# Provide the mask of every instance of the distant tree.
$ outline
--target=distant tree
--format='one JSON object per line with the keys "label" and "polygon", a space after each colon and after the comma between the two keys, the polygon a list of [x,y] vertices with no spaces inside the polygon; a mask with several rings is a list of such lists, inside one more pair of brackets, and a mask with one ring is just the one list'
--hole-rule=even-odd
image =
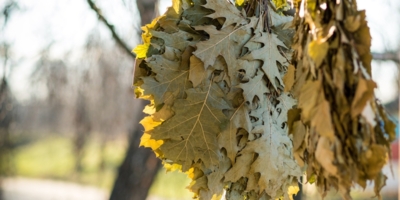
{"label": "distant tree", "polygon": [[[145,102],[137,100],[135,100],[134,107],[134,116],[131,120],[132,127],[131,125],[129,132],[129,145],[123,161],[118,170],[118,173],[110,197],[111,200],[141,200],[146,198],[151,185],[162,163],[156,158],[152,152],[147,149],[139,148],[140,139],[143,129],[139,122],[143,115],[141,111],[145,107]],[[134,59],[135,55],[131,53],[131,50],[116,32],[113,25],[102,14],[100,8],[91,0],[86,0],[93,11],[95,11],[100,21],[102,21],[111,32],[113,37],[118,45]],[[141,16],[141,25],[144,25],[150,22],[157,14],[157,0],[137,0],[136,4]]]}

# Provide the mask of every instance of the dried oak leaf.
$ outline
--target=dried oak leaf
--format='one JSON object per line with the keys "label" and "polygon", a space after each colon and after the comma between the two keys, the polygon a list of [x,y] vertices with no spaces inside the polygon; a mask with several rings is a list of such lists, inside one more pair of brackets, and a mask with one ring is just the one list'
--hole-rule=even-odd
{"label": "dried oak leaf", "polygon": [[[194,53],[198,58],[204,62],[204,66],[206,69],[214,64],[218,56],[222,56],[225,60],[228,66],[236,66],[237,57],[240,52],[242,45],[240,45],[250,37],[250,32],[247,26],[243,26],[236,28],[232,25],[219,30],[215,26],[209,25],[207,26],[195,26],[196,30],[202,30],[208,33],[211,37],[206,41],[202,41],[196,44],[197,49]],[[232,71],[236,71],[233,68]]]}
{"label": "dried oak leaf", "polygon": [[[260,130],[262,130],[262,134],[260,138],[249,142],[237,158],[236,162],[241,164],[234,165],[225,175],[226,180],[234,182],[239,180],[242,177],[250,177],[249,181],[247,185],[247,190],[256,189],[261,193],[264,191],[273,198],[278,198],[283,195],[287,196],[286,192],[290,184],[293,184],[289,180],[301,176],[302,172],[297,164],[293,159],[291,150],[292,142],[280,125],[280,122],[276,122],[270,114],[270,111],[267,110],[263,115],[264,124]],[[257,173],[261,174],[260,175],[259,179],[251,178]]]}
{"label": "dried oak leaf", "polygon": [[216,83],[214,83],[204,89],[198,88],[194,88],[186,90],[187,95],[187,99],[177,99],[174,104],[173,108],[175,112],[175,115],[153,130],[152,139],[163,140],[164,144],[160,148],[166,159],[182,165],[182,171],[188,171],[192,164],[200,160],[207,166],[211,168],[218,165],[220,156],[219,147],[217,141],[217,136],[220,131],[220,125],[227,122],[227,118],[221,111],[230,108],[226,101],[222,98],[224,94]]}
{"label": "dried oak leaf", "polygon": [[273,86],[275,90],[278,90],[278,87],[282,85],[283,87],[283,83],[279,69],[277,63],[283,64],[287,62],[287,59],[282,55],[280,53],[278,49],[278,45],[284,47],[285,47],[284,43],[278,39],[277,35],[264,32],[261,32],[252,38],[251,37],[250,42],[255,42],[263,44],[263,47],[259,49],[253,50],[251,53],[244,56],[240,59],[249,60],[260,60],[263,62],[262,69],[267,76],[269,80]]}
{"label": "dried oak leaf", "polygon": [[246,19],[238,9],[232,4],[228,1],[221,1],[209,0],[204,6],[204,7],[215,11],[215,12],[209,15],[208,16],[208,17],[213,18],[223,18],[226,20],[225,21],[222,28],[235,24],[238,25],[247,24],[247,20]]}
{"label": "dried oak leaf", "polygon": [[160,105],[166,101],[167,99],[173,96],[167,95],[169,91],[170,92],[174,93],[177,98],[183,98],[185,94],[185,90],[191,87],[189,80],[188,82],[189,69],[181,69],[180,62],[168,60],[162,55],[154,55],[147,60],[147,65],[156,73],[155,77],[150,76],[141,78],[143,81],[145,83],[140,86],[144,91],[144,95],[153,95],[156,107]]}

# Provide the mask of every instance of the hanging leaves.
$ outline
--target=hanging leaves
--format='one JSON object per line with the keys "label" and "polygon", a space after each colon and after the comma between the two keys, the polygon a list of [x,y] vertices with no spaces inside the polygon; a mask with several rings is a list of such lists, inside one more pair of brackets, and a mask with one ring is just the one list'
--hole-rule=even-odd
{"label": "hanging leaves", "polygon": [[[192,180],[189,188],[200,199],[218,199],[226,189],[226,199],[274,199],[282,197],[289,200],[297,191],[297,182],[302,173],[293,156],[291,139],[288,135],[287,113],[296,103],[292,96],[284,92],[283,77],[288,68],[290,55],[288,48],[275,33],[282,32],[288,33],[285,24],[289,22],[290,18],[278,14],[275,5],[267,1],[244,1],[236,2],[236,6],[227,1],[182,0],[174,2],[173,6],[162,16],[143,28],[143,39],[148,48],[137,47],[136,51],[142,53],[136,64],[134,85],[137,97],[152,101],[146,109],[147,117],[141,122],[146,128],[140,145],[152,148],[168,170],[179,169],[187,173]],[[246,12],[244,6],[252,4],[262,9],[256,12]],[[265,20],[275,22],[267,26]],[[292,77],[295,73],[291,68]]]}
{"label": "hanging leaves", "polygon": [[198,0],[174,0],[173,5],[165,14],[143,28],[143,43],[134,50],[138,55],[135,67],[135,92],[138,97],[150,101],[144,112],[149,115],[141,121],[145,129],[141,145],[152,149],[163,162],[166,170],[182,170],[193,180],[188,187],[199,199],[219,199],[226,190],[225,199],[290,199],[298,191],[297,183],[302,173],[301,168],[306,170],[308,182],[315,183],[323,194],[331,187],[338,189],[344,199],[350,199],[350,187],[355,184],[365,187],[368,180],[375,181],[375,189],[377,196],[386,179],[381,170],[387,159],[390,143],[394,138],[394,126],[372,93],[376,85],[371,78],[370,62],[372,58],[369,52],[371,40],[363,11],[357,11],[355,1],[293,1],[298,11],[291,27],[292,18],[281,14],[288,6],[287,1],[275,0],[269,1],[244,0],[232,2],[223,0],[214,1]]}
{"label": "hanging leaves", "polygon": [[372,57],[369,50],[371,43],[371,39],[365,17],[365,12],[357,10],[356,1],[342,1],[331,0],[327,1],[296,1],[298,11],[293,23],[296,29],[293,45],[294,50],[293,63],[295,70],[294,77],[290,71],[284,78],[284,82],[289,85],[294,85],[290,89],[298,100],[298,107],[288,112],[288,123],[290,132],[294,139],[294,151],[296,159],[300,165],[306,167],[308,182],[315,182],[323,196],[332,187],[338,190],[344,199],[350,199],[350,188],[356,184],[365,188],[367,181],[375,181],[375,191],[377,196],[386,179],[381,171],[387,160],[387,156],[390,152],[390,143],[395,137],[393,122],[389,120],[382,107],[374,96],[375,83],[371,78],[370,62]]}

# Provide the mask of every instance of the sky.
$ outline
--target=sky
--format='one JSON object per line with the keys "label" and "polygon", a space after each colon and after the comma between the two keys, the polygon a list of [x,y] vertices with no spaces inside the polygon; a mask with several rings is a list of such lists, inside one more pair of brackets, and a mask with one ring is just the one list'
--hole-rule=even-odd
{"label": "sky", "polygon": [[[96,15],[89,8],[85,0],[59,0],[55,1],[47,0],[19,0],[21,9],[13,14],[5,30],[0,32],[0,42],[5,40],[11,43],[13,60],[17,61],[10,78],[13,92],[20,101],[28,100],[31,96],[30,85],[28,80],[35,63],[39,59],[40,51],[51,44],[51,57],[60,58],[68,52],[72,61],[79,62],[79,56],[89,34],[97,30],[103,38],[111,39],[110,33],[97,19]],[[397,23],[400,19],[400,2],[396,0],[358,0],[359,9],[366,9],[368,22],[371,28],[372,39],[372,51],[377,52],[399,48],[399,24]],[[135,6],[135,1],[119,0],[115,1],[97,0],[96,2],[110,22],[114,24],[118,32],[132,48],[140,42],[137,36],[139,28],[139,17]],[[397,68],[392,62],[373,62],[373,76],[379,87],[375,92],[384,103],[396,99],[396,80]],[[160,0],[160,13],[164,12],[167,6],[171,4],[171,0]],[[0,0],[1,7],[7,0]]]}

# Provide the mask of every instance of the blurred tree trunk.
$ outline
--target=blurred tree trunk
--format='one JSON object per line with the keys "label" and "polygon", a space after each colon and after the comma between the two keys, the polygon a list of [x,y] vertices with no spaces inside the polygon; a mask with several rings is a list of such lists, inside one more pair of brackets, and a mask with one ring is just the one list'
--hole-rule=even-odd
{"label": "blurred tree trunk", "polygon": [[81,173],[83,169],[82,166],[83,150],[87,142],[87,140],[91,130],[91,123],[89,118],[89,114],[87,110],[86,100],[84,96],[84,93],[81,88],[78,94],[76,105],[75,116],[74,115],[76,134],[75,132],[74,143],[75,167],[75,172],[80,173]]}
{"label": "blurred tree trunk", "polygon": [[[119,168],[118,175],[111,193],[110,200],[145,200],[148,194],[149,189],[157,173],[161,166],[160,160],[156,158],[153,152],[149,149],[139,148],[140,139],[143,132],[143,129],[139,122],[144,116],[142,111],[146,103],[141,100],[135,100],[135,109],[136,115],[132,122],[133,126],[130,131],[129,146],[123,162]],[[151,22],[151,20],[157,15],[156,6],[157,0],[137,0],[137,6],[141,16],[141,24],[144,25]]]}
{"label": "blurred tree trunk", "polygon": [[[0,178],[8,175],[11,171],[11,165],[10,165],[12,146],[11,146],[9,129],[12,121],[12,116],[13,102],[12,95],[5,77],[3,77],[0,83]],[[2,199],[1,186],[0,188],[0,200]]]}

